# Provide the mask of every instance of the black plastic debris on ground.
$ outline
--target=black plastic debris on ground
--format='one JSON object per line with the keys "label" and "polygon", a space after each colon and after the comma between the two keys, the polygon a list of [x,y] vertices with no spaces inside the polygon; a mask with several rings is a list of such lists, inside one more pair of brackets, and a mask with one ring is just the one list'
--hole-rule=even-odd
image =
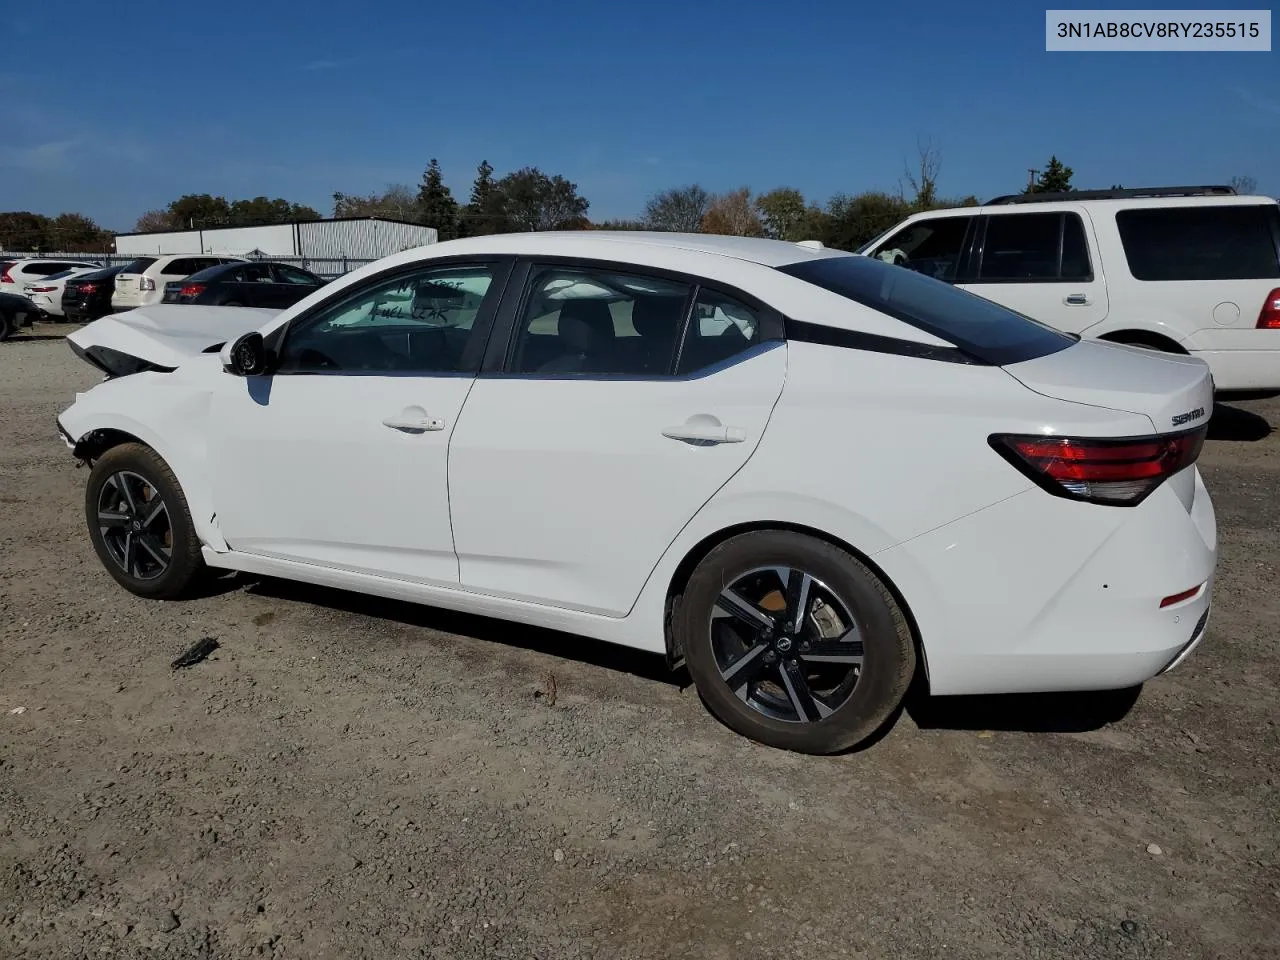
{"label": "black plastic debris on ground", "polygon": [[171,667],[175,670],[192,666],[201,662],[220,646],[213,637],[205,637],[198,641],[180,656],[172,662]]}

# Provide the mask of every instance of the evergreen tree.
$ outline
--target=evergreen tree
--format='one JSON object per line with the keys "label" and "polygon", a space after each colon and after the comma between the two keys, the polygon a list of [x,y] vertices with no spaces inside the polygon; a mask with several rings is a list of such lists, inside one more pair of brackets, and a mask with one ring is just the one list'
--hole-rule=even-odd
{"label": "evergreen tree", "polygon": [[1049,193],[1068,192],[1073,189],[1071,182],[1073,174],[1072,168],[1064,166],[1054,154],[1050,159],[1047,167],[1040,175],[1035,184],[1025,192],[1036,193]]}
{"label": "evergreen tree", "polygon": [[437,159],[432,158],[423,175],[417,198],[417,219],[425,225],[437,229],[440,242],[458,237],[458,206],[449,189],[443,182],[441,170]]}

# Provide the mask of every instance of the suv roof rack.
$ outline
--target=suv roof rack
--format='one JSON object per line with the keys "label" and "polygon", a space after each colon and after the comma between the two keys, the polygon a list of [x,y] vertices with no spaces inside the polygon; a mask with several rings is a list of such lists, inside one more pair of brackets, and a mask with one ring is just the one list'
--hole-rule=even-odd
{"label": "suv roof rack", "polygon": [[1206,185],[1202,186],[1184,186],[1097,190],[1002,195],[989,200],[985,205],[1049,202],[1068,200],[1099,200],[1191,196],[1237,195],[1237,191],[1229,185]]}

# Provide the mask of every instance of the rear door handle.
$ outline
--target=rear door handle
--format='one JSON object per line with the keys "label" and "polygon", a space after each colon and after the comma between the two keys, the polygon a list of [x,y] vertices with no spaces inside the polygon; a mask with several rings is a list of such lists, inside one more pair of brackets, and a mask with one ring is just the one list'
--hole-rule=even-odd
{"label": "rear door handle", "polygon": [[418,431],[423,432],[444,430],[444,421],[439,418],[430,417],[408,418],[393,417],[382,420],[383,425],[393,429],[408,431]]}
{"label": "rear door handle", "polygon": [[1069,305],[1088,305],[1090,302],[1088,295],[1081,293],[1068,294],[1064,299],[1064,302]]}
{"label": "rear door handle", "polygon": [[678,426],[665,428],[662,432],[665,437],[679,440],[714,444],[743,442],[747,438],[744,429],[716,424],[686,423]]}

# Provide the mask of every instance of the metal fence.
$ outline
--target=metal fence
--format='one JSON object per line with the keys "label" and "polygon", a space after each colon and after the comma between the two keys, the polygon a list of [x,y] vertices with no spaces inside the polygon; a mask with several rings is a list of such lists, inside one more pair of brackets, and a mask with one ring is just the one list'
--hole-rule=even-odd
{"label": "metal fence", "polygon": [[[349,258],[315,258],[287,256],[244,257],[250,260],[265,260],[293,265],[309,271],[325,279],[332,279],[375,261],[371,259]],[[107,266],[126,265],[137,259],[137,255],[44,252],[16,252],[0,251],[0,259],[38,258],[85,262]],[[201,254],[190,254],[197,257]]]}

